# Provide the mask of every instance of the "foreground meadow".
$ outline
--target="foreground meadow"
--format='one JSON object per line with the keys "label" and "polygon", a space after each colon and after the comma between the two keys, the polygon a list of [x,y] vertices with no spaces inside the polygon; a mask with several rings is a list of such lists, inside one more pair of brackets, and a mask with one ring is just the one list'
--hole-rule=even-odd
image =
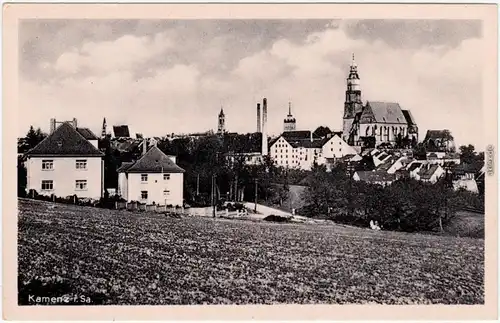
{"label": "foreground meadow", "polygon": [[339,304],[352,303],[419,304],[439,303],[446,304],[484,304],[484,240],[389,232],[379,232],[335,225],[282,224],[191,217],[175,218],[60,204],[51,209],[51,203],[19,199],[18,236],[19,304],[30,304],[29,295],[49,296],[84,295],[91,298],[93,304],[190,304],[321,303]]}

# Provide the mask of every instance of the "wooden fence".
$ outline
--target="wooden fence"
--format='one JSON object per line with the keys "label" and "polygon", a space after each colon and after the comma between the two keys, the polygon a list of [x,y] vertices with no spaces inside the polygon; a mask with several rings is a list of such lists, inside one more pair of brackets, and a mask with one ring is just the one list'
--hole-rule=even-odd
{"label": "wooden fence", "polygon": [[[198,208],[188,208],[186,209],[182,207],[170,207],[163,205],[152,205],[143,204],[136,202],[115,202],[115,209],[119,210],[138,211],[146,212],[163,213],[175,213],[182,214],[190,216],[196,216],[213,217],[213,211],[212,207]],[[216,211],[216,217],[241,217],[247,215],[247,210],[239,211],[230,211],[226,210],[222,210]]]}

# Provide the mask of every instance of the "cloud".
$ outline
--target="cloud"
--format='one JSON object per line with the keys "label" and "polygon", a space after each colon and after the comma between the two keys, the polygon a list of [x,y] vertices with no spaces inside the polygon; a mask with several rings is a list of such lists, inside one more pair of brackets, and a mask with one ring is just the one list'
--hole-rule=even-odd
{"label": "cloud", "polygon": [[129,35],[125,35],[113,41],[95,42],[88,42],[83,44],[80,49],[64,53],[56,60],[54,67],[57,72],[69,74],[73,74],[86,71],[92,74],[103,74],[118,70],[124,70],[133,68],[142,63],[166,51],[173,44],[166,34],[161,33],[150,37],[145,36],[139,37]]}
{"label": "cloud", "polygon": [[[20,119],[22,130],[33,124],[48,129],[49,115],[62,119],[77,118],[97,132],[104,116],[110,123],[129,123],[133,130],[148,135],[161,135],[172,132],[202,131],[216,128],[218,111],[224,106],[228,130],[248,133],[255,130],[255,104],[267,96],[269,128],[275,134],[279,133],[290,102],[300,129],[313,129],[321,124],[341,130],[346,77],[353,52],[359,67],[363,100],[382,100],[398,102],[406,109],[410,109],[417,121],[423,138],[427,129],[450,128],[459,144],[466,143],[482,145],[482,134],[476,130],[482,128],[481,94],[481,49],[484,44],[480,38],[466,38],[475,34],[465,27],[464,36],[454,35],[451,43],[445,43],[443,36],[430,37],[433,29],[437,35],[448,35],[447,23],[438,22],[435,28],[429,23],[410,22],[409,26],[421,26],[416,32],[417,41],[399,46],[393,28],[400,25],[406,37],[411,37],[412,30],[394,22],[335,21],[329,24],[323,21],[308,25],[306,21],[283,24],[274,21],[244,25],[240,22],[224,23],[205,22],[205,30],[194,23],[178,23],[176,28],[157,26],[151,34],[127,33],[103,40],[87,39],[79,44],[73,44],[51,59],[48,55],[35,63],[45,76],[42,82],[22,74],[20,86],[20,114],[30,117]],[[152,28],[149,24],[137,24],[143,33]],[[109,28],[100,27],[105,34],[109,36]],[[274,37],[266,39],[265,29]]]}

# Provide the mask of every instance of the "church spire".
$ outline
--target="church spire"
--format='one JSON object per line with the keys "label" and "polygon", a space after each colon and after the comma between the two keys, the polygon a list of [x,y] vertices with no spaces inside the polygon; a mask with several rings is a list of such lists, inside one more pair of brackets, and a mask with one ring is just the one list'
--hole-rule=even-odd
{"label": "church spire", "polygon": [[288,116],[292,116],[291,109],[291,102],[289,102],[289,111]]}

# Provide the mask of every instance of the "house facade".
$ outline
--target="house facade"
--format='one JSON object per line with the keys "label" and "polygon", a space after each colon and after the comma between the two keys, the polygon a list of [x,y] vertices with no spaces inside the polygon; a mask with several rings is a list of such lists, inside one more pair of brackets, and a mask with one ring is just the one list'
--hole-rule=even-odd
{"label": "house facade", "polygon": [[153,146],[136,161],[122,164],[118,170],[118,195],[128,201],[137,201],[142,203],[151,204],[181,206],[183,205],[184,170],[176,164],[175,156],[166,156],[158,147]]}
{"label": "house facade", "polygon": [[97,138],[88,128],[77,128],[69,122],[64,122],[58,127],[53,129],[51,124],[51,134],[26,154],[27,182],[27,191],[33,190],[42,195],[54,195],[59,197],[76,196],[80,198],[87,198],[98,199],[103,196],[104,188],[104,164],[103,160],[104,154],[97,149]]}

